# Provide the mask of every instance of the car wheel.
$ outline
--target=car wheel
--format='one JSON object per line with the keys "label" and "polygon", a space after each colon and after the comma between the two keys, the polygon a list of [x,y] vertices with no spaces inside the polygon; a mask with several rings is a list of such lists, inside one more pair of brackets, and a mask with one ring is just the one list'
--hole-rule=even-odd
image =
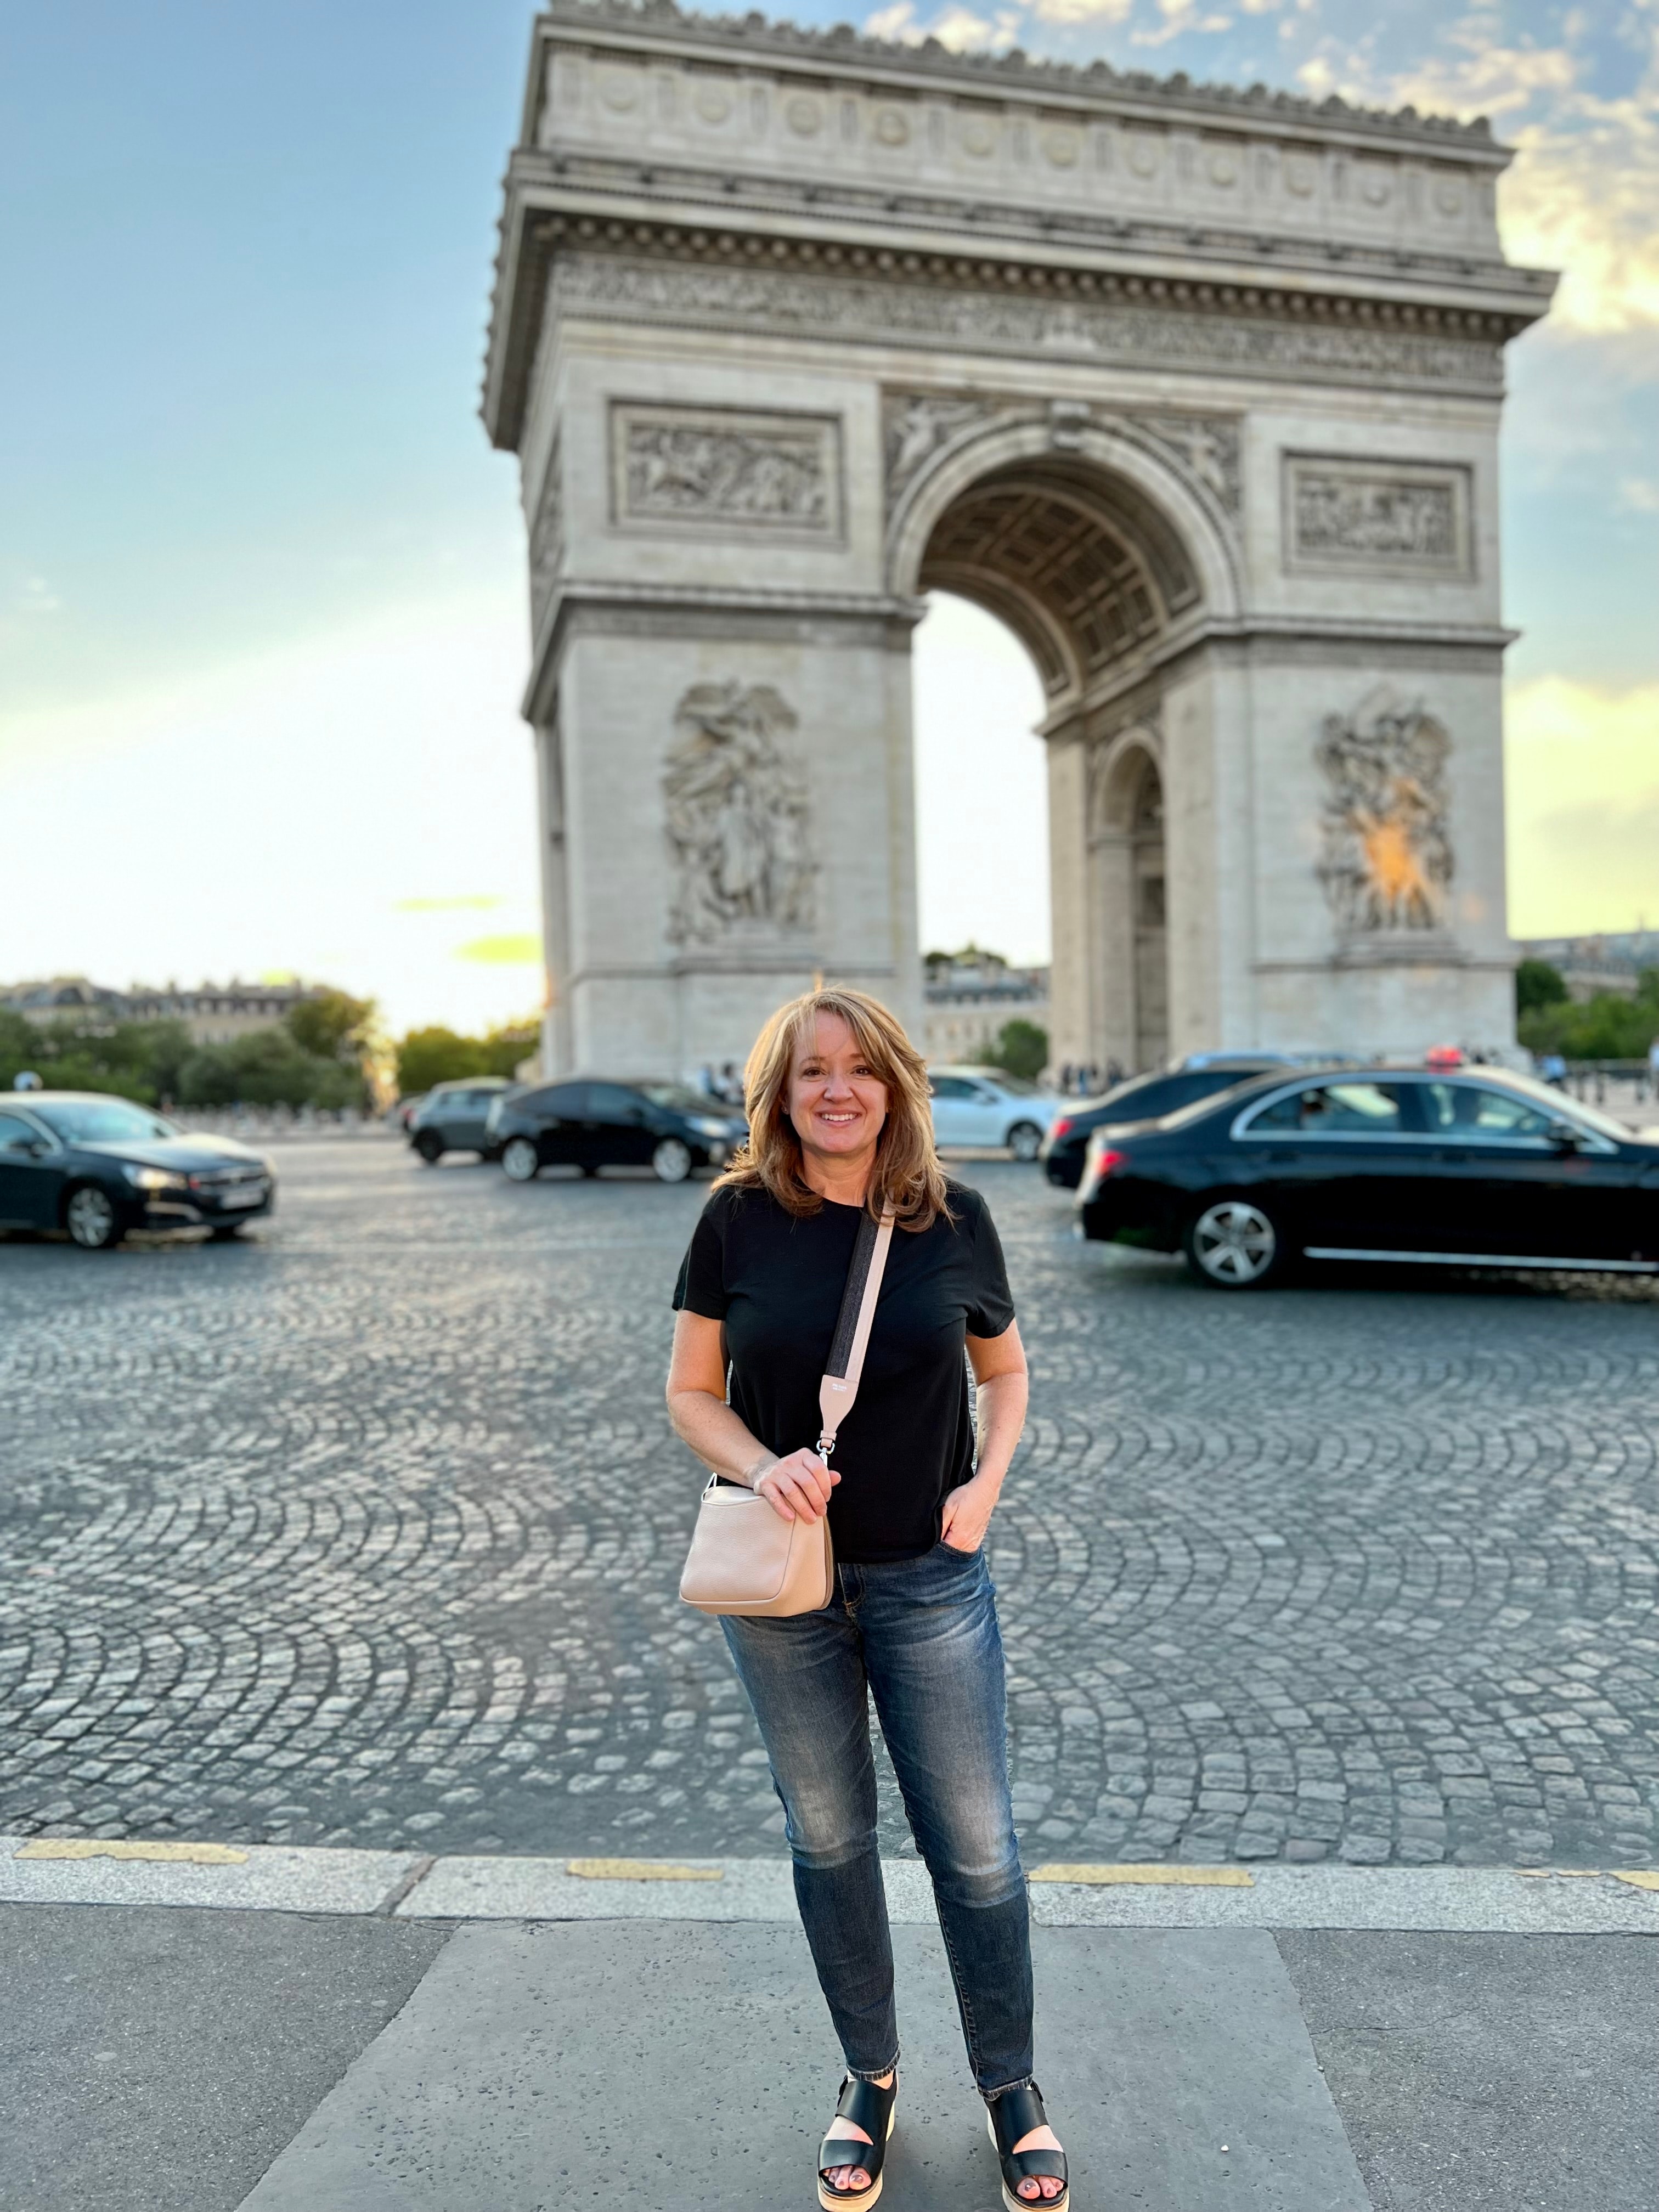
{"label": "car wheel", "polygon": [[118,1243],[125,1225],[115,1204],[106,1192],[94,1184],[84,1184],[71,1191],[64,1210],[64,1224],[72,1241],[84,1249],[106,1249]]}
{"label": "car wheel", "polygon": [[1023,1121],[1015,1125],[1008,1133],[1007,1146],[1015,1160],[1028,1163],[1036,1160],[1042,1142],[1043,1132],[1036,1124]]}
{"label": "car wheel", "polygon": [[522,1183],[536,1179],[540,1164],[536,1146],[529,1139],[520,1136],[508,1139],[501,1154],[501,1164],[508,1179]]}
{"label": "car wheel", "polygon": [[419,1133],[415,1140],[415,1148],[422,1159],[428,1164],[434,1164],[441,1157],[445,1149],[443,1139],[435,1131],[428,1130]]}
{"label": "car wheel", "polygon": [[667,1183],[677,1183],[686,1179],[691,1172],[693,1159],[690,1148],[678,1137],[665,1137],[658,1143],[652,1156],[651,1165],[658,1179]]}
{"label": "car wheel", "polygon": [[1283,1273],[1287,1255],[1283,1241],[1270,1215],[1257,1203],[1239,1197],[1218,1200],[1201,1212],[1188,1227],[1184,1247],[1191,1268],[1201,1281],[1216,1287],[1232,1290],[1259,1288]]}
{"label": "car wheel", "polygon": [[246,1224],[242,1222],[213,1226],[210,1230],[210,1242],[226,1242],[239,1238]]}

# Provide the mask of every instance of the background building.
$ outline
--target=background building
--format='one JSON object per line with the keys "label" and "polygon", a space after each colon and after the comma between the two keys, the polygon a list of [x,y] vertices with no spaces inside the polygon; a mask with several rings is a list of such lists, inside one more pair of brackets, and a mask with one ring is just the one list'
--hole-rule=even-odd
{"label": "background building", "polygon": [[1024,1020],[1047,1031],[1049,1025],[1049,969],[1046,967],[1014,968],[997,954],[970,950],[959,955],[930,955],[924,965],[922,1048],[929,1062],[978,1063],[995,1047],[1005,1024],[1015,1019]]}
{"label": "background building", "polygon": [[124,992],[94,984],[85,977],[60,977],[16,985],[0,992],[0,1006],[43,1025],[54,1022],[98,1019],[110,1023],[177,1020],[184,1023],[194,1044],[224,1044],[254,1031],[277,1026],[297,1005],[316,995],[314,988],[297,982],[245,983],[234,979],[222,986],[205,981],[192,990],[170,983],[162,989],[137,985]]}
{"label": "background building", "polygon": [[1561,975],[1571,1000],[1583,1003],[1605,992],[1635,997],[1643,971],[1659,968],[1659,930],[1543,939],[1518,943],[1519,956],[1547,963]]}

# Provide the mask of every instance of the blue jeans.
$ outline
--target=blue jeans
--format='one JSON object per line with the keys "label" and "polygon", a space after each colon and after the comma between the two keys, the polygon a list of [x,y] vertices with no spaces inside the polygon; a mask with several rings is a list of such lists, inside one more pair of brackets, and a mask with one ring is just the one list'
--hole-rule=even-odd
{"label": "blue jeans", "polygon": [[991,1578],[982,1553],[963,1554],[940,1544],[918,1559],[884,1565],[840,1565],[836,1594],[822,1611],[781,1619],[725,1616],[721,1626],[767,1747],[774,1783],[784,1808],[800,1916],[850,2074],[869,2079],[886,2073],[898,2060],[892,1953],[876,1835],[877,1797],[866,1693],[872,1693],[915,1838],[931,1876],[974,2079],[987,2100],[1031,2078],[1033,1998],[1027,1893],[1012,1822],[1006,1766],[1005,1668]]}

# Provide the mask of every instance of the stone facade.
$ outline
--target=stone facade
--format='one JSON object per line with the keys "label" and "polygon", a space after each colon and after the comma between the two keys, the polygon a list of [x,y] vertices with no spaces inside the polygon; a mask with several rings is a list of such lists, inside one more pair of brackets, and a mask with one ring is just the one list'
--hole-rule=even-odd
{"label": "stone facade", "polygon": [[520,139],[509,168],[483,411],[492,438],[519,455],[531,552],[534,655],[525,707],[538,743],[552,1066],[675,1069],[741,1058],[769,1006],[819,973],[866,985],[918,1023],[908,641],[929,588],[974,598],[1022,637],[1043,680],[1050,763],[1054,1058],[1143,1066],[1169,1050],[1265,1045],[1407,1050],[1447,1038],[1502,1047],[1512,1036],[1503,877],[1497,439],[1504,344],[1546,310],[1551,279],[1504,263],[1494,225],[1493,185],[1508,157],[1481,126],[944,52],[605,1],[562,0],[538,21]]}

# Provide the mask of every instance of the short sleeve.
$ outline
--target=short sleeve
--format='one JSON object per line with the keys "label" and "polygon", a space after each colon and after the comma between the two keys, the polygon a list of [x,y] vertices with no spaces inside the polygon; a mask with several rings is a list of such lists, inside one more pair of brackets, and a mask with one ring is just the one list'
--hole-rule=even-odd
{"label": "short sleeve", "polygon": [[1016,1317],[1001,1243],[988,1206],[976,1196],[970,1224],[972,1239],[972,1262],[965,1324],[969,1335],[981,1339],[994,1339],[1005,1333]]}
{"label": "short sleeve", "polygon": [[724,1322],[732,1302],[725,1283],[725,1231],[730,1215],[725,1193],[717,1193],[711,1198],[699,1218],[681,1264],[672,1300],[674,1310],[687,1310],[709,1319]]}

